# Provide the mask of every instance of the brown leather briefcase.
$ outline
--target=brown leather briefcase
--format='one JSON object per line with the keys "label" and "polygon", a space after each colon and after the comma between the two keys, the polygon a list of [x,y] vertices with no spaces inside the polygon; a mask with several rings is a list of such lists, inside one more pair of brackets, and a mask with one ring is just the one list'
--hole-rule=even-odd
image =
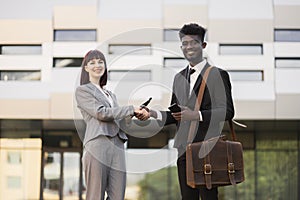
{"label": "brown leather briefcase", "polygon": [[201,186],[205,186],[209,189],[216,186],[234,185],[240,183],[244,181],[244,172],[243,155],[243,151],[241,143],[236,141],[232,141],[226,140],[222,137],[216,137],[202,142],[192,143],[187,146],[186,158],[187,170],[187,184],[191,187],[195,188]]}
{"label": "brown leather briefcase", "polygon": [[[188,135],[188,144],[186,150],[186,163],[187,185],[193,188],[196,188],[200,186],[205,186],[209,189],[216,186],[234,185],[243,182],[245,178],[244,177],[243,151],[241,143],[236,141],[236,135],[233,126],[232,120],[230,120],[229,125],[233,142],[223,138],[225,137],[216,137],[202,142],[192,143],[194,137],[197,121],[192,121],[191,124]],[[209,73],[212,67],[209,67],[204,74],[195,105],[195,110],[199,111],[202,100],[206,82]]]}

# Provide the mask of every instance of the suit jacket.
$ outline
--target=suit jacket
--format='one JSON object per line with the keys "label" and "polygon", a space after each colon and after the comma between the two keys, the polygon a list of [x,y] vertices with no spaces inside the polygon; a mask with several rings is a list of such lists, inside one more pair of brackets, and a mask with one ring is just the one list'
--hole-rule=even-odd
{"label": "suit jacket", "polygon": [[[231,85],[228,73],[226,71],[213,66],[208,77],[200,109],[203,121],[199,121],[198,125],[196,128],[196,133],[193,142],[198,142],[219,135],[221,132],[225,121],[233,118],[234,114],[234,109],[231,91]],[[186,106],[193,110],[195,105],[200,86],[202,81],[202,77],[205,71],[210,65],[207,63],[199,75],[195,84],[191,95],[189,95],[189,84],[187,81],[188,71],[188,67],[187,67],[174,76],[173,89],[171,101],[171,104],[176,103],[180,105]],[[179,153],[185,152],[190,124],[190,121],[184,121],[178,122],[174,119],[169,111],[162,112],[163,116],[164,125],[175,123],[177,124],[177,132],[175,138],[174,147],[178,149]]]}
{"label": "suit jacket", "polygon": [[104,95],[96,86],[91,83],[87,83],[76,88],[75,94],[77,105],[81,112],[84,120],[86,124],[85,134],[83,138],[83,146],[89,141],[101,135],[113,137],[117,135],[123,140],[126,141],[127,137],[125,133],[119,128],[123,118],[133,115],[134,111],[134,106],[125,106],[119,107],[117,101],[116,96],[112,92],[108,91],[113,100],[114,106],[110,105],[109,100]]}

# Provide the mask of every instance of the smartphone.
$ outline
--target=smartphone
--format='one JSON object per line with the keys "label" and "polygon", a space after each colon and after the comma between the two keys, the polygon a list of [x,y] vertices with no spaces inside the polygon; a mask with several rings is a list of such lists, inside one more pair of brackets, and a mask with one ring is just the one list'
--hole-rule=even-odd
{"label": "smartphone", "polygon": [[181,112],[181,108],[175,103],[170,106],[168,108],[172,113]]}

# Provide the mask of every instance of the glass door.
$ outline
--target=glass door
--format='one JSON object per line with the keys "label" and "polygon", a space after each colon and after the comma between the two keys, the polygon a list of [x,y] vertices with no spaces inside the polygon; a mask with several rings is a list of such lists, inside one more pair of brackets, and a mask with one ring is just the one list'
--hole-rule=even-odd
{"label": "glass door", "polygon": [[44,161],[43,165],[44,169],[43,174],[43,199],[48,200],[48,199],[59,200],[60,198],[60,189],[62,185],[61,184],[61,157],[62,157],[60,152],[50,152],[46,151],[48,152],[44,152]]}
{"label": "glass door", "polygon": [[82,193],[83,187],[80,187],[83,185],[82,176],[82,168],[80,160],[81,156],[80,151],[74,149],[50,148],[45,148],[43,152],[42,186],[42,192],[41,199],[48,200],[82,200]]}
{"label": "glass door", "polygon": [[63,199],[74,200],[79,200],[80,190],[80,154],[77,152],[66,152],[62,154],[64,159],[63,168]]}

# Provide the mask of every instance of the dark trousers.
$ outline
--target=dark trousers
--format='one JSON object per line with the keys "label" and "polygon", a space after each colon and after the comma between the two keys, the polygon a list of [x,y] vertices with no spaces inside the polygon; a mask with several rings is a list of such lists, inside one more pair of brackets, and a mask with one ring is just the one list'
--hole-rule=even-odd
{"label": "dark trousers", "polygon": [[178,175],[180,187],[182,198],[182,200],[199,200],[200,196],[201,198],[201,200],[218,200],[218,190],[216,187],[211,189],[210,190],[205,187],[199,188],[192,188],[186,184],[186,155],[185,153],[179,157],[177,161],[177,165]]}

